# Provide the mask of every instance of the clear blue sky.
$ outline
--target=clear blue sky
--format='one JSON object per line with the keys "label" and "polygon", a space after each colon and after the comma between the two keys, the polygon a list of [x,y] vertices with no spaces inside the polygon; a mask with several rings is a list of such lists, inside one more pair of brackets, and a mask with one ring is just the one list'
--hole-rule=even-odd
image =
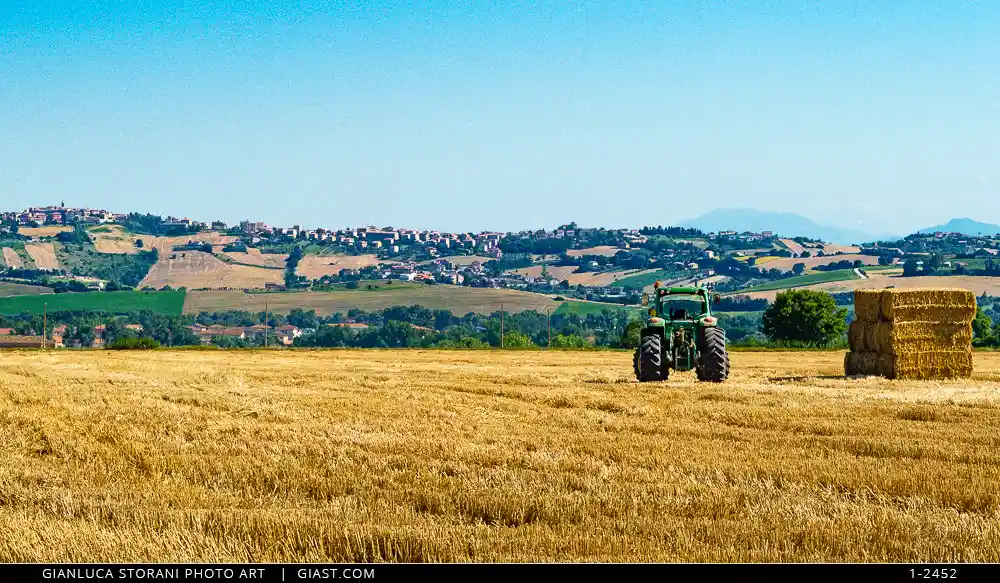
{"label": "clear blue sky", "polygon": [[461,230],[542,228],[573,220],[582,225],[617,227],[675,223],[721,206],[798,212],[820,222],[878,230],[908,231],[959,216],[1000,223],[1000,4],[989,2],[499,2],[176,2],[5,1],[0,6],[0,208],[65,203],[232,221],[248,218],[311,227],[368,224]]}

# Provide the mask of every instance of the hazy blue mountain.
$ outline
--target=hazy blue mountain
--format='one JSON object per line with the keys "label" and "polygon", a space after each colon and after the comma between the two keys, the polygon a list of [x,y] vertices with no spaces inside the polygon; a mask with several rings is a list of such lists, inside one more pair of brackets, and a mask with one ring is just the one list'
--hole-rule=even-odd
{"label": "hazy blue mountain", "polygon": [[777,212],[738,208],[725,208],[714,210],[694,219],[684,221],[677,226],[701,229],[706,232],[716,232],[721,230],[744,231],[771,231],[780,236],[789,237],[802,236],[839,244],[851,244],[872,241],[893,236],[885,233],[879,234],[827,225],[822,225],[806,217],[793,213]]}
{"label": "hazy blue mountain", "polygon": [[918,233],[932,233],[936,232],[959,233],[966,235],[992,235],[1000,233],[1000,226],[994,224],[984,223],[967,218],[955,218],[944,224],[919,230]]}

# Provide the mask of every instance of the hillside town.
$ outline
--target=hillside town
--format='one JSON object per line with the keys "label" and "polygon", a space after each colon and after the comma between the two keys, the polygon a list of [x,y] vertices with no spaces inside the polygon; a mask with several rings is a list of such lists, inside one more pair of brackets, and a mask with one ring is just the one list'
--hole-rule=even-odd
{"label": "hillside town", "polygon": [[[287,273],[282,282],[268,281],[259,286],[264,290],[327,289],[389,281],[515,290],[622,304],[636,304],[639,292],[651,283],[650,274],[668,283],[701,282],[725,292],[735,292],[808,273],[841,270],[863,279],[868,268],[899,266],[909,275],[991,273],[995,264],[986,260],[1000,259],[1000,243],[993,237],[940,232],[912,235],[898,241],[835,245],[804,237],[785,237],[772,231],[740,232],[731,229],[708,232],[677,227],[648,227],[624,229],[588,228],[569,223],[547,230],[455,232],[387,226],[329,227],[275,226],[248,218],[232,226],[221,220],[200,221],[186,217],[142,215],[87,207],[55,205],[0,212],[0,236],[17,236],[27,243],[74,241],[71,230],[84,228],[83,241],[96,240],[93,233],[116,226],[128,232],[171,238],[165,259],[157,255],[129,281],[115,281],[102,275],[108,271],[63,268],[77,262],[66,245],[54,248],[58,257],[36,262],[13,246],[3,249],[8,271],[20,269],[20,281],[65,287],[70,291],[99,291],[129,287],[148,290],[174,288],[170,281],[157,284],[143,277],[156,262],[214,256],[221,267],[239,261],[231,255],[252,252],[279,258],[280,264],[240,264],[252,269],[284,269]],[[329,260],[310,276],[298,271],[298,263],[305,255]],[[208,271],[197,285],[184,284],[187,289],[218,289]],[[102,253],[95,247],[81,263],[89,264]],[[204,235],[217,235],[225,244],[207,243]],[[33,262],[31,270],[17,264]]]}

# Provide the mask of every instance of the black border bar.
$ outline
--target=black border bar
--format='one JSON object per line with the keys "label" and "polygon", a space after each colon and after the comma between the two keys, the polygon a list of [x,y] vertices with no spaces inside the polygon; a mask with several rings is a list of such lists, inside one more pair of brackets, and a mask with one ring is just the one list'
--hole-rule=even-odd
{"label": "black border bar", "polygon": [[768,581],[836,580],[841,581],[1000,581],[1000,564],[866,564],[844,563],[721,564],[577,563],[528,563],[498,564],[482,563],[436,564],[379,563],[358,564],[31,564],[0,564],[0,581],[123,581],[136,582],[173,581],[254,581],[271,582],[314,581],[379,582],[428,580],[435,582],[457,581],[523,583],[518,579],[544,577],[577,578],[582,581],[595,578],[602,583],[637,580],[661,580],[669,577],[698,580],[719,577],[724,580],[749,579]]}

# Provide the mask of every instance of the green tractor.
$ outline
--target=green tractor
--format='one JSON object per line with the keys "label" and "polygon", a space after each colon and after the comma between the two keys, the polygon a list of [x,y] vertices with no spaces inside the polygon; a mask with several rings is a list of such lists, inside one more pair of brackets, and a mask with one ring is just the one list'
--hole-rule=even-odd
{"label": "green tractor", "polygon": [[699,381],[722,382],[727,379],[729,372],[729,359],[727,351],[725,331],[718,326],[718,320],[711,314],[711,303],[719,301],[719,296],[702,287],[687,287],[661,288],[658,281],[654,287],[653,297],[643,293],[642,304],[649,307],[649,318],[640,333],[640,341],[634,356],[634,372],[640,383],[667,380],[671,369],[682,371],[695,370]]}

